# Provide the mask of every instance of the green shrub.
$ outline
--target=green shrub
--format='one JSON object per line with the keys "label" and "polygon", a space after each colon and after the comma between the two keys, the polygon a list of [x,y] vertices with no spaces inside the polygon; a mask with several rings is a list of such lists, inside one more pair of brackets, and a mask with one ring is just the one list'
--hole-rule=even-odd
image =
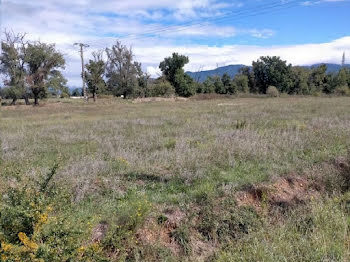
{"label": "green shrub", "polygon": [[176,144],[176,140],[174,139],[169,139],[165,142],[164,146],[166,149],[171,150],[171,149],[175,149]]}
{"label": "green shrub", "polygon": [[143,224],[149,212],[151,205],[146,199],[142,199],[139,195],[132,194],[128,196],[117,206],[116,212],[117,216],[113,217],[110,224],[111,226],[102,242],[105,249],[112,251],[118,250],[120,257],[127,257],[131,251],[135,249],[138,244],[138,240],[135,237],[136,232]]}
{"label": "green shrub", "polygon": [[166,97],[170,97],[174,95],[175,94],[175,90],[173,86],[169,82],[165,80],[166,81],[162,81],[152,84],[150,87],[149,96],[154,97],[161,96]]}
{"label": "green shrub", "polygon": [[340,86],[336,87],[335,92],[335,94],[343,96],[349,96],[350,94],[350,87],[349,89],[348,85],[342,85],[344,86]]}
{"label": "green shrub", "polygon": [[269,86],[266,92],[267,95],[271,97],[277,97],[279,96],[279,92],[277,88],[274,86]]}

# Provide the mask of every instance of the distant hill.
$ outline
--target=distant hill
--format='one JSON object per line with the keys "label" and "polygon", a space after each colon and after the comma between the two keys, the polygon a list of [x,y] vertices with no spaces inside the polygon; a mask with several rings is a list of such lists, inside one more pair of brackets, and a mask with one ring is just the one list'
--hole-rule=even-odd
{"label": "distant hill", "polygon": [[[342,67],[342,66],[338,64],[334,64],[326,63],[327,67],[327,73],[331,73],[338,72]],[[302,66],[306,68],[311,68],[316,67],[322,65],[322,63],[318,63],[320,64],[315,64],[311,66]],[[350,69],[350,64],[347,64],[344,66]]]}
{"label": "distant hill", "polygon": [[[200,82],[204,82],[207,78],[209,76],[221,76],[226,73],[232,78],[233,77],[238,73],[241,68],[245,67],[245,65],[237,64],[239,65],[231,65],[215,68],[217,69],[204,71],[196,72],[185,72],[195,80]],[[335,64],[330,64],[326,63],[327,67],[327,73],[333,73],[338,71],[341,69],[341,65]],[[308,68],[312,68],[321,65],[321,62],[320,64],[316,64],[309,66],[303,66],[301,67]],[[344,65],[350,69],[350,64]]]}
{"label": "distant hill", "polygon": [[230,77],[234,77],[238,72],[241,68],[245,67],[245,65],[237,64],[239,65],[231,65],[215,68],[217,69],[204,71],[196,72],[186,72],[187,74],[197,81],[202,82],[206,80],[208,76],[221,76],[226,73],[230,75]]}

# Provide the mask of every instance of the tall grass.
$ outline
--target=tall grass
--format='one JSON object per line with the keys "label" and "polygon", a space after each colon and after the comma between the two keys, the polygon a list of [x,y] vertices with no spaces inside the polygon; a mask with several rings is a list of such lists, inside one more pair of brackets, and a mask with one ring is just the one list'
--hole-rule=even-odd
{"label": "tall grass", "polygon": [[[26,185],[34,195],[22,193],[21,204],[38,197],[47,200],[39,210],[49,218],[36,233],[27,231],[28,238],[40,247],[36,250],[28,250],[32,255],[45,260],[57,256],[57,261],[75,260],[94,261],[201,261],[211,259],[221,261],[303,261],[344,261],[348,259],[347,233],[348,214],[343,205],[335,203],[334,194],[347,192],[346,184],[339,173],[334,161],[347,154],[350,143],[350,102],[348,98],[283,97],[279,98],[228,98],[217,100],[194,100],[171,102],[133,103],[129,101],[102,99],[95,104],[85,104],[80,101],[66,100],[62,103],[50,101],[39,107],[3,107],[0,125],[1,154],[2,159],[0,173],[1,210],[11,210],[7,201],[9,190],[19,190]],[[235,201],[235,193],[250,185],[272,180],[291,173],[305,174],[326,186],[325,198],[287,214],[281,223],[273,223],[263,215],[247,207],[239,207]],[[21,248],[24,244],[16,233],[11,239],[5,234],[3,223],[0,228],[0,241]],[[15,212],[13,216],[31,216],[34,209],[28,213]],[[46,214],[46,205],[53,208]],[[299,229],[306,223],[306,231]],[[1,212],[2,219],[8,215]],[[57,238],[49,238],[53,233]]]}

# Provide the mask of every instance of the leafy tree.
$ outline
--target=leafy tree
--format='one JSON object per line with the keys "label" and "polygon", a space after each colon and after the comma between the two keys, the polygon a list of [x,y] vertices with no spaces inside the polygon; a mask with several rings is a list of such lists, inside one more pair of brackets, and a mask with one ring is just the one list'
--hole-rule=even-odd
{"label": "leafy tree", "polygon": [[301,94],[305,95],[310,94],[310,90],[309,87],[308,82],[310,71],[309,69],[304,69],[306,68],[296,66],[292,68],[292,76],[291,74],[292,83],[293,83],[291,87],[290,86],[290,90],[288,93],[292,94],[296,94],[301,95]]}
{"label": "leafy tree", "polygon": [[175,81],[176,75],[180,69],[181,70],[189,61],[189,59],[187,56],[179,55],[178,53],[174,53],[173,52],[172,57],[168,57],[164,59],[165,60],[160,63],[159,67],[169,82],[175,86]]}
{"label": "leafy tree", "polygon": [[102,93],[105,89],[106,88],[106,84],[104,80],[105,68],[106,66],[104,61],[103,60],[102,56],[102,52],[93,52],[93,60],[90,59],[88,64],[84,66],[86,67],[85,77],[86,81],[89,92],[91,92],[93,96],[93,101],[96,102],[98,93]]}
{"label": "leafy tree", "polygon": [[220,94],[226,94],[227,92],[225,87],[223,83],[221,78],[218,76],[214,76],[213,78],[213,82],[215,89],[215,93]]}
{"label": "leafy tree", "polygon": [[249,92],[254,93],[258,93],[259,90],[258,89],[256,85],[254,72],[253,71],[251,67],[245,66],[246,67],[242,67],[239,71],[239,74],[245,75],[247,77],[248,81]]}
{"label": "leafy tree", "polygon": [[67,79],[65,78],[64,77],[60,71],[56,70],[52,70],[50,75],[46,84],[48,90],[54,95],[59,95],[62,97],[69,97],[69,90],[67,86]]}
{"label": "leafy tree", "polygon": [[169,97],[174,95],[175,93],[175,89],[165,77],[161,77],[157,79],[156,79],[153,84],[150,85],[150,88],[148,96],[155,97],[160,96]]}
{"label": "leafy tree", "polygon": [[346,90],[350,83],[350,71],[348,68],[344,67],[340,69],[338,73],[330,73],[326,75],[326,84],[323,91],[326,93],[333,93],[337,92],[339,95],[339,90]]}
{"label": "leafy tree", "polygon": [[25,81],[26,72],[25,63],[26,50],[27,42],[23,39],[25,39],[25,34],[14,34],[13,32],[9,32],[5,31],[3,40],[1,43],[2,52],[0,56],[0,73],[6,77],[4,83],[6,87],[4,91],[6,97],[12,99],[12,104],[16,103],[17,99],[24,97],[27,105],[29,102],[27,88]]}
{"label": "leafy tree", "polygon": [[179,69],[175,75],[175,86],[174,84],[176,94],[180,95],[178,96],[189,97],[195,94],[196,92],[196,88],[195,84],[193,80],[189,75],[185,74],[183,69]]}
{"label": "leafy tree", "polygon": [[260,59],[253,63],[253,69],[256,85],[260,93],[266,93],[266,91],[269,86],[276,86],[279,92],[288,92],[292,86],[291,75],[291,70],[292,66],[287,64],[287,62],[280,59],[280,57],[275,56],[271,57],[267,56],[265,57],[261,56]]}
{"label": "leafy tree", "polygon": [[327,83],[327,76],[326,72],[327,70],[327,66],[324,64],[321,65],[313,68],[312,68],[311,72],[309,76],[308,84],[309,84],[310,93],[313,94],[325,91],[328,88]]}
{"label": "leafy tree", "polygon": [[144,97],[151,96],[149,88],[149,85],[150,75],[147,75],[149,74],[143,72],[141,68],[141,64],[139,63],[135,63],[136,69],[137,87],[135,88],[133,93],[134,97]]}
{"label": "leafy tree", "polygon": [[47,91],[48,82],[49,76],[55,77],[58,68],[64,68],[65,62],[62,54],[56,50],[54,44],[47,44],[39,42],[29,43],[26,49],[25,63],[27,64],[27,82],[29,86],[34,97],[34,104],[38,106],[38,101],[39,97],[44,95]]}
{"label": "leafy tree", "polygon": [[222,76],[221,81],[223,85],[224,91],[225,89],[225,94],[230,93],[230,94],[234,94],[236,91],[235,85],[233,83],[230,76],[226,73]]}
{"label": "leafy tree", "polygon": [[238,74],[234,76],[233,82],[235,87],[238,92],[247,93],[249,92],[249,88],[248,83],[249,81],[247,76],[243,74]]}
{"label": "leafy tree", "polygon": [[187,56],[180,55],[177,53],[173,53],[171,57],[166,58],[160,63],[159,67],[168,81],[175,87],[175,91],[178,95],[187,97],[193,95],[196,90],[193,79],[185,73],[183,68],[189,61]]}
{"label": "leafy tree", "polygon": [[138,86],[138,81],[139,69],[141,68],[141,64],[133,61],[134,57],[132,50],[121,44],[121,42],[117,41],[116,44],[111,47],[106,49],[107,56],[108,60],[106,69],[107,85],[114,95],[122,95],[126,98],[134,94],[135,88],[139,87]]}
{"label": "leafy tree", "polygon": [[202,91],[199,93],[214,93],[215,91],[215,87],[214,82],[212,77],[207,77],[207,78],[203,83],[202,87],[200,91]]}

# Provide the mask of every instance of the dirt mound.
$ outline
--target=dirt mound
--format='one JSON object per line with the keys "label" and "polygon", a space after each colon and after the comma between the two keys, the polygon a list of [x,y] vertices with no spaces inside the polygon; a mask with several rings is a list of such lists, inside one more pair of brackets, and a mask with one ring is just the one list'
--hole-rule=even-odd
{"label": "dirt mound", "polygon": [[175,254],[179,254],[181,249],[176,241],[171,237],[171,233],[179,227],[181,222],[185,217],[185,213],[178,209],[169,209],[164,212],[164,221],[157,221],[151,218],[147,220],[142,228],[138,230],[137,235],[138,240],[143,243],[146,243],[150,245],[154,245],[158,243],[168,248]]}
{"label": "dirt mound", "polygon": [[313,181],[304,177],[293,175],[284,178],[280,178],[272,184],[263,184],[259,186],[253,186],[245,190],[241,191],[236,194],[236,199],[238,206],[253,206],[257,211],[261,211],[265,205],[269,204],[267,205],[274,207],[278,206],[283,208],[286,207],[294,206],[295,204],[304,203],[314,198],[318,198],[321,194],[322,188]]}
{"label": "dirt mound", "polygon": [[94,242],[98,242],[102,241],[106,234],[108,230],[109,226],[107,223],[108,222],[101,222],[93,229],[92,234],[91,241]]}

